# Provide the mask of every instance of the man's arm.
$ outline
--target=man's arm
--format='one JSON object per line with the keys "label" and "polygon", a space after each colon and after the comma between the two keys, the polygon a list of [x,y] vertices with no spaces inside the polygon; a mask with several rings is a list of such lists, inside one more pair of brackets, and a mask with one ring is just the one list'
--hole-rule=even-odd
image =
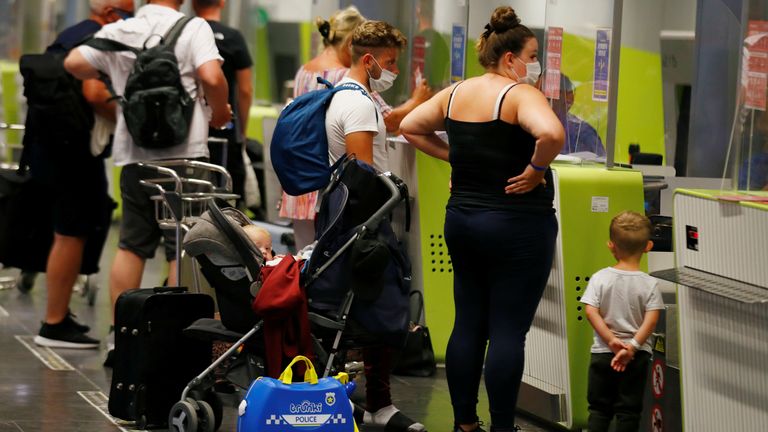
{"label": "man's arm", "polygon": [[367,131],[363,131],[359,132],[355,132],[345,135],[346,154],[350,155],[354,154],[358,160],[364,161],[370,165],[373,165],[373,141],[374,133]]}
{"label": "man's arm", "polygon": [[65,59],[64,64],[65,69],[71,74],[77,78],[83,80],[99,78],[99,71],[87,61],[78,48],[76,48],[71,50]]}
{"label": "man's arm", "polygon": [[206,99],[212,110],[212,117],[209,125],[215,128],[220,128],[226,125],[231,119],[231,110],[227,102],[228,94],[228,86],[220,64],[220,60],[212,60],[202,64],[197,69],[197,75],[203,87]]}
{"label": "man's arm", "polygon": [[236,70],[237,91],[238,111],[237,114],[240,120],[240,127],[243,139],[247,138],[247,128],[249,119],[249,115],[253,92],[251,67],[247,68]]}
{"label": "man's arm", "polygon": [[96,114],[114,122],[116,121],[116,104],[115,100],[109,100],[112,96],[107,87],[102,81],[95,79],[89,79],[84,81],[83,82],[83,94],[88,103],[90,104]]}

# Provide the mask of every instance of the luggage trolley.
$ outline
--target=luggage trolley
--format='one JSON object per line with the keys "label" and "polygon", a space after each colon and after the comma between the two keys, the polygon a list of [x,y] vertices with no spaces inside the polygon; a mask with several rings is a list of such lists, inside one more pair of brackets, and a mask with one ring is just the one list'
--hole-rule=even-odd
{"label": "luggage trolley", "polygon": [[[181,246],[182,238],[197,221],[200,216],[207,210],[209,202],[216,199],[227,202],[235,201],[240,196],[232,192],[232,179],[227,170],[222,166],[195,160],[179,159],[171,160],[144,162],[140,162],[139,166],[154,170],[162,177],[140,180],[140,184],[157,190],[158,194],[151,197],[155,204],[155,212],[156,220],[162,230],[175,230],[176,260],[176,279],[178,285],[181,280],[181,264],[184,256]],[[200,292],[199,276],[197,267],[193,265],[193,285],[196,292]],[[199,172],[202,178],[183,177],[178,172]],[[216,185],[205,178],[213,176],[218,173],[221,179],[220,184]]]}

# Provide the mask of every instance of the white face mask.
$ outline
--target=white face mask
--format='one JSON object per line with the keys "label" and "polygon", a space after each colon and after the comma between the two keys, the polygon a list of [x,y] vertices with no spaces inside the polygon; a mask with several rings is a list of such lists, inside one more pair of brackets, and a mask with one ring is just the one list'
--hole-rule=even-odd
{"label": "white face mask", "polygon": [[[533,85],[537,82],[541,74],[541,64],[537,61],[529,63],[524,63],[526,70],[526,76],[521,78],[512,67],[512,71],[517,78],[517,82]],[[518,57],[516,60],[522,62]]]}
{"label": "white face mask", "polygon": [[372,91],[381,92],[385,91],[392,87],[393,84],[398,75],[388,70],[381,67],[374,57],[373,59],[376,64],[381,70],[381,74],[380,78],[376,79],[372,77],[369,71],[367,70],[369,77],[369,84]]}

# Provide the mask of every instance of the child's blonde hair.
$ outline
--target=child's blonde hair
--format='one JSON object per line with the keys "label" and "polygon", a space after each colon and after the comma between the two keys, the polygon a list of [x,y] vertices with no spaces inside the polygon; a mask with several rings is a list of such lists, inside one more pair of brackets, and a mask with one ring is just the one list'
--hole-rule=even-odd
{"label": "child's blonde hair", "polygon": [[623,211],[613,218],[610,225],[610,239],[618,250],[623,253],[633,255],[640,254],[644,252],[650,239],[652,228],[651,222],[646,216],[633,211]]}
{"label": "child's blonde hair", "polygon": [[256,236],[260,234],[264,236],[265,239],[271,240],[271,236],[270,232],[266,229],[260,226],[256,225],[246,225],[242,227],[250,239],[256,244]]}

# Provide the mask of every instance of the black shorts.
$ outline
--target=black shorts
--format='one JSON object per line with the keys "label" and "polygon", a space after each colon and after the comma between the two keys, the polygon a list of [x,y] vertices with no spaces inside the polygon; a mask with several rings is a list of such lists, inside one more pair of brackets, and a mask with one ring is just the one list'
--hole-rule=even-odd
{"label": "black shorts", "polygon": [[[150,197],[160,194],[157,189],[141,185],[139,180],[164,177],[152,169],[141,167],[137,164],[128,164],[121,169],[120,183],[122,202],[122,216],[120,230],[119,248],[130,251],[142,258],[147,259],[153,258],[162,237],[167,262],[176,259],[175,230],[161,230],[156,218],[155,203]],[[203,178],[199,173],[181,173],[181,177]],[[173,188],[169,184],[168,189]]]}
{"label": "black shorts", "polygon": [[76,237],[86,237],[105,224],[105,213],[108,206],[107,181],[103,159],[95,158],[89,158],[73,165],[66,173],[62,172],[45,182],[53,194],[53,212],[54,230],[57,234]]}

